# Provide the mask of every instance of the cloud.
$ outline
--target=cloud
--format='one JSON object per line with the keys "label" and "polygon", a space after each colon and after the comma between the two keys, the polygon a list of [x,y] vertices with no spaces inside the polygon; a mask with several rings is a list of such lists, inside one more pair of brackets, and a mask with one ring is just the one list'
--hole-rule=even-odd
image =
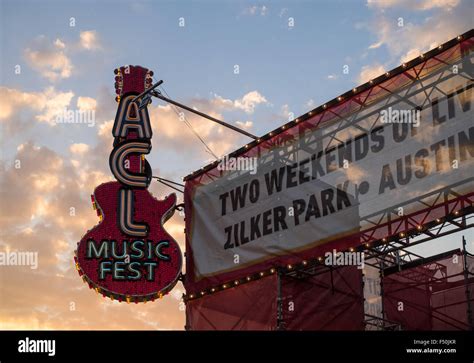
{"label": "cloud", "polygon": [[[157,120],[166,127],[160,128],[159,133],[154,133],[154,143],[158,144],[169,152],[179,155],[185,154],[189,155],[188,164],[196,167],[200,166],[209,158],[209,154],[193,132],[181,118],[180,114],[170,105],[149,105],[150,120]],[[234,123],[239,127],[251,132],[253,121],[240,119],[234,120],[225,118],[223,113],[241,111],[251,115],[259,104],[268,104],[266,98],[257,91],[252,91],[235,100],[225,98],[216,94],[212,94],[210,99],[204,98],[193,98],[185,102],[188,106],[221,120]],[[224,155],[248,142],[247,138],[235,132],[192,113],[183,111],[185,118],[196,132],[205,142],[213,152],[219,157]],[[112,121],[99,127],[99,134],[109,135]]]}
{"label": "cloud", "polygon": [[[241,98],[233,100],[224,98],[217,94],[213,94],[213,97],[210,101],[204,100],[205,103],[210,102],[210,105],[217,110],[228,110],[232,111],[241,110],[249,114],[254,113],[256,107],[260,104],[270,104],[265,97],[256,90],[247,93]],[[197,99],[198,103],[201,101]]]}
{"label": "cloud", "polygon": [[[209,156],[206,152],[204,147],[193,133],[178,116],[170,105],[163,106],[159,105],[148,109],[152,120],[160,120],[161,124],[168,125],[164,128],[161,128],[159,133],[154,133],[154,142],[164,148],[169,152],[175,152],[177,155],[184,154],[193,156],[188,159],[189,164],[198,163],[206,160]],[[226,154],[244,143],[242,136],[217,124],[204,119],[192,113],[184,113],[186,119],[197,133],[206,143],[215,154],[219,156]],[[212,102],[201,99],[193,102],[188,102],[188,104],[194,105],[197,109],[218,119],[223,119],[222,114],[212,107]]]}
{"label": "cloud", "polygon": [[[0,250],[37,251],[39,256],[39,266],[37,270],[13,266],[6,274],[9,278],[2,280],[2,293],[9,297],[2,304],[0,315],[0,327],[6,329],[125,329],[182,329],[185,322],[184,312],[180,309],[182,285],[178,284],[172,295],[151,304],[121,304],[103,298],[85,286],[75,270],[72,258],[76,244],[88,229],[97,224],[98,220],[88,197],[99,184],[113,179],[107,162],[112,146],[111,132],[114,103],[109,104],[105,94],[96,98],[78,96],[75,106],[81,109],[94,109],[108,115],[109,119],[98,123],[96,144],[79,142],[69,145],[64,155],[32,141],[24,142],[18,146],[13,160],[21,160],[21,169],[16,169],[13,164],[0,161],[0,173],[1,203],[10,207],[0,210],[0,228],[2,235],[0,242]],[[200,163],[208,157],[202,145],[179,118],[170,106],[152,104],[149,109],[152,122],[167,126],[155,131],[153,144],[179,156],[187,155],[187,164]],[[41,92],[29,93],[2,87],[0,91],[0,99],[7,107],[1,107],[2,122],[19,112],[30,111],[31,123],[41,114],[46,121],[49,112],[74,100],[72,92],[66,97],[51,87]],[[245,137],[187,112],[186,117],[200,135],[218,155],[223,155],[245,143]],[[223,111],[251,111],[259,104],[266,102],[259,92],[251,92],[233,101],[216,97],[188,100],[187,104],[220,119]],[[184,247],[183,216],[176,215],[165,224],[166,230]],[[173,191],[158,183],[152,183],[149,189],[155,196],[161,198]],[[172,180],[179,180],[177,175],[154,169],[153,173]],[[240,128],[251,129],[254,124],[249,120],[235,121]],[[122,319],[118,321],[114,317],[120,315]]]}
{"label": "cloud", "polygon": [[268,12],[268,7],[264,5],[260,6],[254,5],[244,9],[243,14],[246,15],[254,16],[255,15],[266,16]]}
{"label": "cloud", "polygon": [[55,92],[53,88],[48,88],[45,93],[44,110],[42,114],[36,116],[36,119],[42,122],[45,122],[51,125],[57,125],[55,120],[57,115],[62,112],[69,106],[74,95],[74,92]]}
{"label": "cloud", "polygon": [[41,96],[43,94],[40,92],[22,92],[18,90],[5,87],[0,87],[0,121],[5,121],[12,117],[13,114],[17,112],[17,109],[21,107],[26,106],[30,107],[36,110],[41,110],[44,106],[42,102],[43,100]]}
{"label": "cloud", "polygon": [[27,63],[31,68],[39,72],[40,75],[52,82],[55,82],[61,79],[69,78],[72,74],[73,66],[69,57],[65,53],[65,44],[59,38],[52,42],[43,35],[39,35],[33,42],[32,46],[25,49],[24,56]]}
{"label": "cloud", "polygon": [[241,128],[247,130],[251,129],[253,126],[253,122],[251,121],[247,121],[243,122],[241,121],[237,121],[236,124]]}
{"label": "cloud", "polygon": [[[55,121],[57,114],[69,106],[74,95],[73,91],[63,92],[58,91],[53,87],[48,87],[39,92],[23,92],[19,90],[5,87],[0,87],[0,122],[4,129],[5,135],[13,135],[34,124],[34,120],[46,123],[52,126],[56,125]],[[30,114],[30,116],[23,116],[24,113]]]}
{"label": "cloud", "polygon": [[310,99],[305,103],[305,107],[308,108],[313,109],[316,105],[315,101],[314,99]]}
{"label": "cloud", "polygon": [[64,42],[63,43],[60,39],[56,39],[54,43],[54,46],[55,44],[56,48],[61,49],[65,49],[66,46]]}
{"label": "cloud", "polygon": [[81,155],[89,151],[90,147],[89,145],[82,143],[75,143],[71,145],[70,145],[69,149],[73,154],[77,154]]}
{"label": "cloud", "polygon": [[428,10],[437,8],[448,9],[455,7],[459,4],[461,0],[419,0],[415,1],[411,0],[367,0],[367,3],[370,9],[371,8],[385,9],[392,8],[404,8],[412,10]]}
{"label": "cloud", "polygon": [[369,65],[363,66],[359,75],[358,79],[358,83],[360,84],[368,82],[368,81],[377,77],[385,73],[385,67],[379,64],[375,64],[373,65]]}
{"label": "cloud", "polygon": [[[384,46],[388,50],[390,61],[383,66],[377,63],[364,66],[359,74],[358,81],[365,82],[383,73],[385,69],[395,67],[412,59],[446,41],[466,31],[471,27],[472,17],[472,3],[468,0],[462,0],[408,1],[401,0],[375,1],[368,0],[368,6],[374,10],[374,21],[366,28],[373,31],[378,40],[369,46],[369,49],[376,49]],[[409,22],[405,18],[403,26],[398,26],[398,13],[391,14],[394,8],[400,7],[421,11],[432,9],[433,14],[424,18],[422,22],[417,23]]]}
{"label": "cloud", "polygon": [[[458,35],[463,33],[471,27],[472,17],[472,3],[468,0],[463,1],[459,0],[438,0],[436,1],[383,1],[373,3],[369,0],[369,7],[375,8],[375,21],[367,28],[372,30],[377,37],[377,41],[369,46],[369,49],[375,49],[383,46],[387,47],[395,66],[403,62],[413,58]],[[381,12],[382,4],[384,9],[396,6],[416,6],[416,10],[423,10],[434,9],[434,14],[429,17],[424,18],[423,21],[418,23],[408,22],[408,19],[404,19],[404,26],[398,26],[398,22],[393,18],[397,19],[398,15],[391,16],[387,11]]]}
{"label": "cloud", "polygon": [[295,116],[293,111],[290,110],[290,106],[287,104],[283,104],[281,108],[278,117],[281,117],[285,122],[293,120]]}
{"label": "cloud", "polygon": [[264,104],[268,103],[268,102],[264,96],[262,95],[257,91],[253,91],[246,94],[240,99],[235,100],[234,103],[234,107],[242,110],[249,114],[253,113],[255,111],[255,107],[260,104]]}
{"label": "cloud", "polygon": [[[181,283],[176,288],[173,294],[151,304],[125,304],[105,299],[88,288],[81,280],[74,268],[73,255],[76,243],[84,233],[99,221],[91,207],[89,196],[96,185],[82,184],[80,173],[86,168],[90,180],[93,173],[103,173],[108,168],[104,162],[101,170],[94,167],[94,158],[81,151],[87,149],[93,154],[97,148],[83,144],[71,145],[71,149],[78,152],[76,156],[81,164],[81,169],[70,165],[68,157],[64,157],[49,148],[27,142],[20,145],[14,158],[21,161],[21,168],[17,169],[0,161],[0,170],[3,175],[0,179],[1,203],[10,207],[0,209],[0,227],[2,231],[0,251],[25,251],[38,253],[38,269],[34,270],[24,266],[0,266],[2,278],[2,296],[9,297],[2,300],[2,308],[0,312],[0,328],[5,329],[158,329],[182,329],[184,324],[184,313],[180,309],[180,299],[178,292],[183,290]],[[176,216],[164,225],[183,245],[183,218]],[[164,191],[154,183],[150,190],[155,193]],[[121,316],[120,322],[113,317]]]}
{"label": "cloud", "polygon": [[112,133],[113,123],[114,125],[114,120],[108,120],[100,125],[99,128],[98,135],[102,137],[103,138],[107,137],[111,137]]}
{"label": "cloud", "polygon": [[368,49],[376,49],[380,47],[384,44],[382,41],[381,41],[374,43],[369,46]]}
{"label": "cloud", "polygon": [[77,108],[84,111],[87,110],[95,110],[97,107],[97,101],[94,99],[90,97],[78,97],[77,102]]}
{"label": "cloud", "polygon": [[[48,186],[42,180],[53,181],[53,186],[57,185],[55,180],[59,180],[59,172],[63,170],[64,166],[64,162],[58,155],[48,148],[42,148],[29,141],[20,145],[17,149],[17,153],[14,159],[20,161],[19,169],[12,166],[3,165],[2,176],[0,183],[2,194],[2,204],[9,206],[8,211],[2,209],[0,216],[0,225],[2,225],[2,230],[7,230],[16,226],[29,223],[32,216],[38,211],[52,202],[46,196],[41,194]],[[15,200],[20,201],[22,203],[15,202]]]}
{"label": "cloud", "polygon": [[98,35],[96,31],[94,30],[89,30],[87,31],[82,31],[80,34],[80,45],[83,49],[88,50],[96,50],[101,48]]}
{"label": "cloud", "polygon": [[406,53],[402,55],[400,59],[400,63],[403,63],[411,60],[419,56],[423,53],[422,52],[419,48],[410,48]]}
{"label": "cloud", "polygon": [[282,8],[279,13],[279,17],[282,18],[287,12],[288,14],[288,8]]}
{"label": "cloud", "polygon": [[84,50],[91,51],[101,49],[98,33],[94,29],[80,32],[78,41],[74,42],[69,46],[63,40],[58,38],[52,41],[44,35],[40,35],[33,40],[30,46],[24,50],[24,58],[26,62],[32,69],[36,71],[44,78],[51,82],[56,82],[71,77],[74,69],[70,56],[71,52]]}

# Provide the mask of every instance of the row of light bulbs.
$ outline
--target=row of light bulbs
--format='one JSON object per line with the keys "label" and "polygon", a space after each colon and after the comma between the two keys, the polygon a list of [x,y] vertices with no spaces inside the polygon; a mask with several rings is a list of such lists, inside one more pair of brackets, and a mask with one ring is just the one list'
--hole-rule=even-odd
{"label": "row of light bulbs", "polygon": [[[266,139],[280,133],[287,128],[293,125],[298,123],[302,119],[307,119],[306,115],[311,116],[316,113],[315,110],[310,111],[306,114],[301,116],[275,130],[248,144],[244,145],[244,147],[228,155],[231,156],[235,156],[241,153],[241,151],[248,149],[252,146],[255,146],[260,143],[264,139]],[[189,178],[197,175],[195,174],[199,174],[206,170],[210,169],[219,163],[218,159],[211,164],[201,167],[200,169],[195,171],[186,177],[183,178],[183,182]],[[378,83],[382,81],[379,76],[374,79],[369,80],[366,84],[360,86],[352,89],[352,93],[355,94],[362,89],[364,89],[367,84],[373,85],[375,83],[375,79],[379,79]],[[344,96],[340,96],[335,99],[327,103],[329,104],[323,104],[321,107],[325,110],[327,109],[328,105],[335,106],[336,103],[344,100]],[[405,69],[419,59],[415,58],[407,63],[402,63],[401,67]],[[396,72],[397,69],[395,69],[390,72],[385,72],[385,76],[386,78],[390,77],[392,73]],[[455,38],[459,41],[463,41],[463,36],[459,35]],[[436,48],[441,51],[444,47],[443,43]],[[421,59],[425,59],[426,55],[422,54],[418,57]]]}
{"label": "row of light bulbs", "polygon": [[[234,287],[243,283],[254,281],[260,278],[274,274],[276,271],[275,267],[270,269],[264,270],[252,276],[248,276],[243,279],[237,279],[232,282],[228,282],[197,293],[183,294],[183,298],[185,302],[191,300],[193,300],[211,293],[225,290],[231,287]],[[405,238],[407,235],[411,235],[417,231],[421,231],[429,227],[428,224],[439,224],[450,218],[449,215],[441,219],[442,218],[438,218],[433,222],[427,223],[427,226],[419,225],[416,226],[416,231],[401,232],[390,236],[385,237],[378,241],[373,242],[372,245],[376,246],[382,244],[401,238]],[[300,264],[287,264],[286,267],[287,271],[291,271],[300,268],[305,268],[311,263],[306,260],[302,260]],[[367,242],[357,247],[350,247],[348,251],[353,252],[357,249],[367,249],[371,247],[371,243]],[[313,260],[313,265],[321,264],[324,258],[320,256]],[[453,216],[459,216],[461,211],[457,210],[452,213]]]}

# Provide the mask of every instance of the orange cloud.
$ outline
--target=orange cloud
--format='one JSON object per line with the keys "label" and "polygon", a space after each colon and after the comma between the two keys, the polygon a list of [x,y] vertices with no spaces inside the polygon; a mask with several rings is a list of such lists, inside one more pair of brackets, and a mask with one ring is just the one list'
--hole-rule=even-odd
{"label": "orange cloud", "polygon": [[[73,253],[76,243],[87,230],[97,224],[98,220],[88,198],[92,187],[89,182],[80,187],[79,170],[75,168],[64,158],[50,149],[28,142],[19,146],[15,159],[22,161],[19,169],[4,164],[0,184],[2,192],[2,205],[9,205],[0,211],[0,227],[2,231],[0,251],[29,251],[38,253],[38,266],[36,270],[23,266],[0,266],[2,279],[2,301],[0,305],[0,329],[184,329],[184,314],[181,299],[183,287],[179,284],[172,294],[154,303],[131,305],[117,303],[98,295],[84,284],[75,270],[73,262]],[[166,226],[178,239],[183,246],[184,240],[182,216],[175,216]],[[89,147],[75,145],[70,148],[80,150],[79,156],[87,154]],[[85,164],[90,172],[105,173]],[[160,193],[165,191],[155,186],[151,190]]]}
{"label": "orange cloud", "polygon": [[[0,227],[2,234],[0,241],[0,250],[38,252],[38,268],[34,270],[23,266],[0,266],[2,273],[2,293],[9,298],[2,300],[0,311],[0,329],[183,329],[185,323],[184,306],[181,297],[184,290],[180,283],[167,297],[153,303],[128,305],[115,302],[98,295],[84,284],[75,270],[73,257],[76,244],[87,231],[99,222],[88,197],[99,184],[113,179],[107,163],[113,140],[111,133],[113,115],[110,107],[101,111],[111,119],[97,122],[97,142],[93,144],[78,142],[70,144],[63,155],[32,140],[19,145],[13,160],[20,160],[20,168],[15,168],[14,164],[0,163],[2,175],[0,182],[2,205],[9,206],[0,210]],[[152,124],[167,125],[156,132],[152,142],[180,155],[188,155],[189,162],[202,162],[209,157],[200,143],[170,106],[153,106],[149,108]],[[0,87],[0,91],[9,96],[1,108],[2,122],[12,115],[27,110],[39,121],[47,121],[57,105],[71,104],[73,96],[57,93],[52,87],[43,92],[29,93]],[[188,113],[186,118],[217,154],[224,154],[234,149],[245,142],[245,138],[220,126]],[[188,103],[205,112],[221,119],[223,110],[251,110],[265,98],[257,92],[242,97],[238,103],[223,101],[217,98],[192,100]],[[173,236],[184,251],[184,218],[178,212],[165,225],[165,229]],[[103,103],[89,97],[79,97],[77,101],[77,108],[100,110],[104,108]],[[173,191],[159,183],[152,183],[149,189],[159,199]],[[179,181],[178,175],[154,169],[155,174]],[[249,130],[254,124],[247,120],[237,124]],[[177,196],[182,203],[182,195]]]}
{"label": "orange cloud", "polygon": [[82,31],[80,34],[80,46],[85,49],[88,50],[93,50],[98,49],[100,48],[100,44],[97,32],[94,30],[91,30],[87,31]]}

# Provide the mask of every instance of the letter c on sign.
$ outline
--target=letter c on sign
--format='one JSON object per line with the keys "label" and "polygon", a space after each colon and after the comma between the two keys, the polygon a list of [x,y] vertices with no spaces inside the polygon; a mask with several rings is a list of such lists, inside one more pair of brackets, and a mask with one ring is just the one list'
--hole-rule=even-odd
{"label": "letter c on sign", "polygon": [[151,147],[150,141],[139,140],[141,141],[133,140],[127,140],[115,146],[110,156],[109,161],[110,168],[116,179],[123,184],[127,186],[139,188],[147,188],[150,180],[145,173],[131,173],[124,168],[124,159],[131,154],[149,154]]}

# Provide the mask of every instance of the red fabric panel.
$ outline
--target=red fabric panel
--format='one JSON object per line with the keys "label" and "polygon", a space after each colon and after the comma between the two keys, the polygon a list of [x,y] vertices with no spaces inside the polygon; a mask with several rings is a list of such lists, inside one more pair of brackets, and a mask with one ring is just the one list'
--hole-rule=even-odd
{"label": "red fabric panel", "polygon": [[282,279],[284,329],[289,330],[364,330],[364,314],[362,280],[362,272],[354,266],[339,267],[332,270],[332,282],[331,278],[331,271],[324,267],[326,271],[315,276],[303,279],[298,279],[287,277]]}
{"label": "red fabric panel", "polygon": [[[439,264],[447,267],[447,276],[433,284],[432,304],[433,314],[433,330],[469,330],[469,325],[467,311],[466,284],[464,273],[464,256],[458,255],[457,263],[453,263],[453,258],[449,257],[438,261]],[[472,293],[474,290],[474,277],[471,276],[468,281],[468,287],[471,292],[471,306],[474,306],[474,297]],[[468,256],[467,259],[468,270],[472,270],[474,263],[473,258]]]}
{"label": "red fabric panel", "polygon": [[[387,319],[399,323],[404,330],[469,330],[467,314],[466,284],[463,272],[464,263],[462,254],[458,252],[456,257],[450,256],[387,276],[383,279],[384,289],[384,307]],[[468,283],[471,295],[474,288],[474,278],[470,277]],[[404,303],[404,311],[398,311],[397,307],[400,301]],[[472,258],[468,257],[469,270],[473,264]],[[474,304],[474,297],[471,297],[471,304]]]}
{"label": "red fabric panel", "polygon": [[[465,284],[460,285],[460,286],[432,294],[433,316],[433,330],[469,330],[467,315],[466,297],[465,290]],[[474,287],[472,283],[470,284],[471,292]]]}
{"label": "red fabric panel", "polygon": [[277,306],[277,293],[276,274],[268,277],[264,278],[207,296],[194,300],[188,301],[186,307],[186,316],[188,329],[193,330],[272,330],[276,328]]}
{"label": "red fabric panel", "polygon": [[[384,310],[386,315],[386,319],[400,324],[403,330],[432,330],[431,319],[430,292],[425,285],[417,286],[419,282],[414,282],[404,277],[402,274],[393,274],[383,279],[383,295]],[[399,303],[403,303],[403,310],[399,312]],[[421,269],[419,267],[413,269]]]}

